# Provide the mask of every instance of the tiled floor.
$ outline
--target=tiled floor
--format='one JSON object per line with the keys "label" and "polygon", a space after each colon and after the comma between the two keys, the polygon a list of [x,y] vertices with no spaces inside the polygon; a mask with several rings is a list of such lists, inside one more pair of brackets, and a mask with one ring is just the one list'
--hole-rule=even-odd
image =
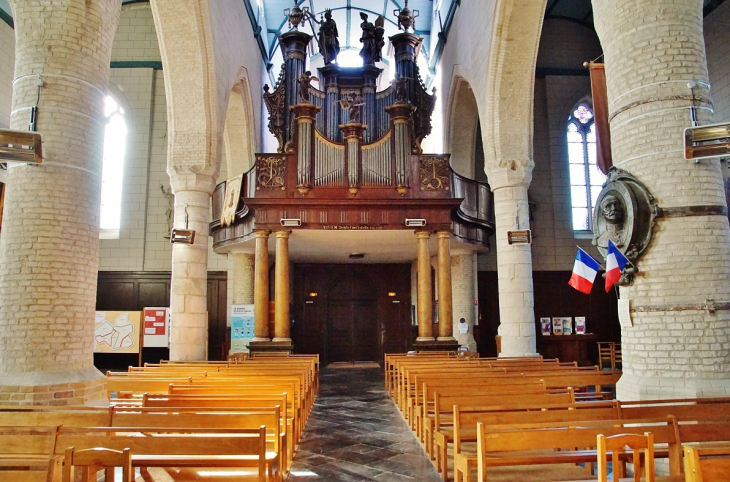
{"label": "tiled floor", "polygon": [[354,481],[379,481],[396,482],[403,481],[438,482],[440,478],[434,467],[385,390],[382,370],[378,368],[324,368],[320,375],[320,391],[297,450],[291,472],[287,480],[304,482],[315,481],[349,482]]}

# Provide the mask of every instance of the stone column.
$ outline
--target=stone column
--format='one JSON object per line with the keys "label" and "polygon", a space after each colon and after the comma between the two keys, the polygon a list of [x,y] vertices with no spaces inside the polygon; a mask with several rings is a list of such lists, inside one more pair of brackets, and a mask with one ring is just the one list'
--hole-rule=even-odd
{"label": "stone column", "polygon": [[208,329],[207,300],[208,242],[210,207],[210,197],[215,185],[214,175],[205,172],[191,173],[172,174],[170,178],[172,191],[175,195],[174,227],[180,229],[190,229],[196,232],[193,245],[177,243],[173,244],[172,255],[172,271],[170,305],[171,311],[170,360],[206,360],[206,344]]}
{"label": "stone column", "polygon": [[453,333],[452,285],[450,248],[449,244],[450,238],[450,231],[438,231],[437,236],[438,270],[438,312],[439,316],[438,341],[454,341]]}
{"label": "stone column", "polygon": [[269,269],[268,238],[271,231],[265,230],[259,230],[254,233],[256,238],[255,251],[255,268],[254,291],[254,337],[253,341],[270,341],[269,326]]}
{"label": "stone column", "polygon": [[536,336],[534,318],[534,296],[533,292],[531,246],[527,244],[509,245],[507,231],[529,229],[529,217],[527,191],[531,177],[531,172],[525,169],[506,170],[502,169],[489,172],[489,179],[494,197],[500,320],[501,350],[500,357],[536,356]]}
{"label": "stone column", "polygon": [[38,100],[37,131],[43,134],[45,159],[41,165],[11,164],[8,172],[0,249],[0,386],[7,397],[2,403],[50,404],[81,404],[103,396],[103,375],[93,367],[93,343],[98,265],[101,176],[105,124],[104,117],[104,100],[107,91],[112,43],[120,12],[120,1],[72,0],[51,2],[34,0],[11,0],[14,17],[16,59],[10,129],[27,130],[32,109]]}
{"label": "stone column", "polygon": [[[477,306],[473,303],[477,297],[476,284],[477,266],[476,253],[468,250],[451,250],[451,259],[452,288],[453,304],[454,336],[461,347],[468,347],[469,351],[476,351],[477,347],[473,332],[477,314]],[[462,317],[468,327],[468,331],[465,335],[458,331]]]}
{"label": "stone column", "polygon": [[429,247],[429,243],[430,231],[416,231],[418,243],[418,297],[417,302],[418,324],[418,336],[416,341],[433,341],[433,310],[431,269]]}
{"label": "stone column", "polygon": [[[730,236],[719,159],[707,159],[697,163],[683,159],[683,129],[691,126],[690,107],[695,104],[700,125],[712,123],[712,114],[703,33],[702,1],[680,0],[670,3],[658,0],[593,0],[596,29],[604,49],[614,167],[627,171],[644,183],[664,212],[664,217],[657,219],[650,247],[637,264],[640,271],[630,286],[620,288],[620,298],[631,302],[633,326],[622,328],[623,375],[617,386],[618,399],[670,398],[730,395],[730,309]],[[688,85],[689,81],[696,83],[692,90]]]}
{"label": "stone column", "polygon": [[288,241],[291,230],[275,231],[276,243],[275,282],[275,335],[272,341],[277,342],[291,342],[290,333],[290,322],[289,315],[290,311],[289,254]]}

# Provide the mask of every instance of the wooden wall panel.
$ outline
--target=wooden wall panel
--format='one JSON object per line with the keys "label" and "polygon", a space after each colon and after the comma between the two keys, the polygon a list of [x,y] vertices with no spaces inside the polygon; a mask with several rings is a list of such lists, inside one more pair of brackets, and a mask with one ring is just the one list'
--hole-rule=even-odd
{"label": "wooden wall panel", "polygon": [[[169,307],[170,285],[171,272],[122,272],[100,271],[98,277],[96,309],[100,311],[140,311],[145,307]],[[223,271],[208,273],[208,321],[209,325],[208,338],[209,342],[208,359],[221,360],[223,344],[227,353],[230,340],[230,335],[227,325],[227,273]],[[119,369],[138,364],[137,355],[103,354],[95,354],[95,365],[101,369]],[[143,350],[143,361],[157,363],[162,358],[169,358],[169,351],[164,348],[148,348]]]}
{"label": "wooden wall panel", "polygon": [[[617,299],[615,291],[605,292],[604,281],[599,272],[590,296],[579,292],[567,284],[571,275],[571,271],[534,271],[533,276],[536,331],[539,352],[541,345],[541,339],[539,323],[539,317],[571,316],[569,317],[586,316],[587,332],[596,334],[597,341],[609,341],[620,342],[620,330],[617,311]],[[499,323],[497,272],[478,272],[480,326],[475,331],[479,351],[482,356],[496,356],[495,337]],[[590,344],[588,358],[597,364],[597,353],[595,344]]]}

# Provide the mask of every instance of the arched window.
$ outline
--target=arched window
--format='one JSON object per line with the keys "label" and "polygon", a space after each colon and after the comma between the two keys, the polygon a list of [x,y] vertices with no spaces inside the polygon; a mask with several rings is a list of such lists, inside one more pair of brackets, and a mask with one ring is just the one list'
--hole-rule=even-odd
{"label": "arched window", "polygon": [[572,212],[572,222],[574,231],[590,230],[593,209],[606,177],[597,167],[596,140],[593,112],[586,103],[579,103],[569,117],[567,128],[567,135],[569,162]]}
{"label": "arched window", "polygon": [[105,101],[105,110],[106,122],[104,142],[102,180],[100,222],[100,239],[119,239],[123,178],[127,128],[124,116],[124,109],[110,96],[106,96]]}

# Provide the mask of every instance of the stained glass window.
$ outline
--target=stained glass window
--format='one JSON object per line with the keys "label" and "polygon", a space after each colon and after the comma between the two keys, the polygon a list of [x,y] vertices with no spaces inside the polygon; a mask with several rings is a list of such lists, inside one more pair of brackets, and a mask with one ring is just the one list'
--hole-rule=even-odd
{"label": "stained glass window", "polygon": [[569,116],[566,135],[567,135],[573,229],[577,231],[590,230],[592,214],[598,196],[606,177],[597,167],[596,146],[593,113],[587,104],[580,103]]}

